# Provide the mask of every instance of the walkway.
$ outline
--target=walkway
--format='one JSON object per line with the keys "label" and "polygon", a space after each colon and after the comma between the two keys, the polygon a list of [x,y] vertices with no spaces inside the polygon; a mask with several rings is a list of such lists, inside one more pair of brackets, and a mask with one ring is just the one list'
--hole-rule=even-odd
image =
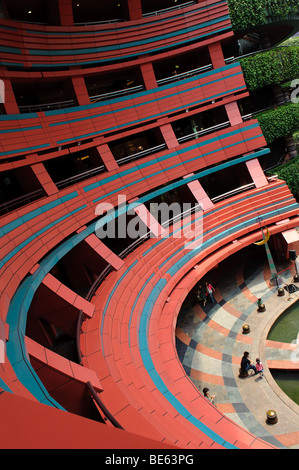
{"label": "walkway", "polygon": [[[216,397],[215,404],[225,415],[258,437],[280,448],[299,448],[299,406],[283,393],[272,377],[268,365],[291,365],[299,370],[298,345],[271,342],[267,341],[267,334],[275,319],[289,306],[299,298],[299,291],[279,297],[275,286],[271,286],[268,263],[262,247],[252,247],[244,251],[236,254],[210,273],[209,281],[216,287],[215,296],[217,303],[208,303],[204,308],[197,303],[194,291],[190,293],[184,304],[178,319],[176,331],[177,352],[187,374],[200,391],[207,386]],[[245,350],[249,351],[251,359],[260,358],[264,365],[265,372],[263,378],[253,375],[246,378],[239,378],[239,366],[241,357]],[[266,412],[273,408],[278,414],[278,422],[272,425],[266,424]],[[288,284],[293,283],[294,267],[284,271],[281,277]],[[266,312],[257,312],[256,300],[261,297],[266,306]],[[275,263],[278,271],[287,268],[291,263]],[[249,334],[243,334],[242,325],[247,322],[251,328]],[[293,335],[296,340],[297,330]],[[294,356],[298,362],[294,362]]]}

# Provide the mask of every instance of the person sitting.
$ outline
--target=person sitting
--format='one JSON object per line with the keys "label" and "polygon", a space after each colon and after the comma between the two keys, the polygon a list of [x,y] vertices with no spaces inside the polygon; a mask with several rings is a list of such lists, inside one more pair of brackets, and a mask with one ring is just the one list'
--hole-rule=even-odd
{"label": "person sitting", "polygon": [[256,358],[256,370],[258,374],[259,372],[261,378],[262,376],[263,378],[263,364],[261,363],[259,358]]}
{"label": "person sitting", "polygon": [[213,404],[214,404],[214,400],[215,396],[214,395],[210,395],[209,390],[206,386],[203,390],[204,396],[206,398]]}
{"label": "person sitting", "polygon": [[250,369],[254,370],[255,374],[257,374],[257,371],[255,366],[251,360],[249,358],[249,352],[245,351],[241,360],[241,370],[246,371],[250,370]]}

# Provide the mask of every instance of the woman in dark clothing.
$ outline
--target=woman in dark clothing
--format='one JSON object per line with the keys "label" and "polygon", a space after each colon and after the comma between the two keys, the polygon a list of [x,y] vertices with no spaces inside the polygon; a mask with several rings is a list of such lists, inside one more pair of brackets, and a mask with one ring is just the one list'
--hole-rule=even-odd
{"label": "woman in dark clothing", "polygon": [[241,369],[246,370],[253,369],[255,373],[256,375],[257,373],[257,371],[255,366],[251,360],[250,362],[249,356],[249,352],[245,351],[241,360]]}

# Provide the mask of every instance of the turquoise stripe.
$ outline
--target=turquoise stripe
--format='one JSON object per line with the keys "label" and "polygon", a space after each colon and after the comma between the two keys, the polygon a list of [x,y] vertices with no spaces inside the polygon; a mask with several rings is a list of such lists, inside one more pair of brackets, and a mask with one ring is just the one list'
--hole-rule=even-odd
{"label": "turquoise stripe", "polygon": [[88,206],[84,205],[68,213],[51,223],[41,229],[28,238],[7,254],[0,262],[0,268],[3,266],[14,256],[23,248],[33,241],[33,240],[41,235],[64,220],[70,217],[87,207]]}
{"label": "turquoise stripe", "polygon": [[[161,190],[154,191],[153,196],[161,194],[161,191],[165,192],[170,189],[173,189],[199,178],[236,164],[261,156],[270,152],[271,151],[267,148],[261,150],[216,166],[199,172],[189,177],[166,186]],[[102,186],[117,179],[125,176],[131,173],[141,170],[146,167],[142,164],[120,173],[119,173],[98,182],[89,185],[83,188],[84,192],[88,192],[100,186]],[[133,182],[123,186],[122,190],[130,187],[153,176],[163,173],[169,169],[164,169]],[[191,150],[189,147],[168,156],[162,157],[155,160],[151,163],[162,162],[176,154],[182,154]],[[98,202],[120,191],[119,188],[93,200],[94,203]],[[193,161],[199,158],[202,158],[216,152],[208,152],[207,154],[203,154],[188,161]],[[174,166],[176,167],[184,164],[186,162],[181,162]],[[221,147],[218,151],[222,151]],[[140,201],[143,200],[141,196]],[[225,147],[229,148],[230,146]]]}
{"label": "turquoise stripe", "polygon": [[0,152],[0,156],[6,156],[8,155],[21,153],[30,152],[35,150],[39,150],[41,149],[50,147],[50,144],[46,144],[42,145],[31,147],[24,148],[10,151]]}
{"label": "turquoise stripe", "polygon": [[[111,51],[126,49],[137,46],[143,46],[155,42],[164,40],[170,38],[174,38],[177,36],[184,35],[194,31],[199,31],[204,28],[221,22],[229,19],[229,15],[224,15],[222,17],[187,28],[177,31],[159,36],[156,36],[138,41],[133,41],[122,44],[118,44],[110,46],[94,47],[83,49],[59,50],[35,49],[29,49],[29,55],[39,55],[52,57],[59,56],[64,56],[81,55]],[[21,53],[20,49],[19,52],[16,53]],[[1,46],[0,49],[1,52]]]}
{"label": "turquoise stripe", "polygon": [[11,133],[18,132],[22,131],[22,132],[40,129],[42,129],[42,126],[38,125],[39,126],[36,126],[20,128],[11,129],[1,130],[0,131],[1,134]]}
{"label": "turquoise stripe", "polygon": [[[120,57],[113,57],[111,58],[106,58],[102,60],[98,59],[92,60],[91,61],[59,63],[44,63],[32,64],[31,67],[32,69],[36,68],[40,69],[41,67],[46,69],[53,69],[57,68],[75,66],[82,65],[91,65],[118,62]],[[141,56],[155,53],[170,49],[173,47],[173,43],[169,45],[163,45],[163,47],[158,47],[154,49],[123,55],[122,56],[122,61],[131,59],[137,56]],[[197,36],[197,40],[209,37],[215,35],[216,33],[220,34],[222,32],[231,31],[231,27],[225,27],[212,32]],[[190,38],[184,40],[176,42],[176,47],[181,46],[187,43],[187,44],[191,42]],[[3,65],[7,66],[11,66],[11,64],[7,62],[0,62]],[[16,67],[23,68],[25,64],[15,64]]]}
{"label": "turquoise stripe", "polygon": [[29,221],[43,213],[47,213],[50,210],[78,196],[78,191],[74,191],[56,200],[46,204],[32,211],[5,225],[0,228],[0,238],[20,226],[24,223]]}
{"label": "turquoise stripe", "polygon": [[[152,90],[144,91],[132,94],[124,97],[107,100],[100,103],[93,103],[83,106],[78,106],[59,110],[45,111],[45,116],[56,116],[68,114],[72,114],[76,112],[81,112],[84,110],[90,110],[104,108],[108,105],[117,104],[128,101],[130,105],[117,109],[117,112],[127,111],[132,109],[132,98],[148,97],[152,98],[147,101],[134,104],[134,108],[142,107],[148,104],[154,104],[160,101],[174,97],[177,97],[177,87],[180,85],[193,82],[197,82],[199,78],[213,77],[213,75],[218,75],[232,68],[228,66],[221,69],[213,70],[204,74],[199,74],[189,78],[165,85],[162,87],[158,87]],[[75,122],[80,122],[94,118],[106,116],[111,114],[111,109],[91,116],[86,116],[82,118],[69,119],[66,121],[55,123],[50,123],[50,127],[54,127]],[[201,89],[219,82],[223,82],[224,79],[222,75],[220,78],[212,80],[202,85],[197,83],[196,86],[180,91],[180,95]],[[216,95],[212,95],[205,99],[190,103],[193,104],[213,99],[217,97],[230,94],[233,91],[246,88],[245,85]],[[239,76],[243,76],[242,71],[240,70],[225,77],[225,79],[230,79]],[[171,93],[160,97],[154,96],[158,93],[160,94],[165,90]],[[238,63],[233,67],[238,69]]]}

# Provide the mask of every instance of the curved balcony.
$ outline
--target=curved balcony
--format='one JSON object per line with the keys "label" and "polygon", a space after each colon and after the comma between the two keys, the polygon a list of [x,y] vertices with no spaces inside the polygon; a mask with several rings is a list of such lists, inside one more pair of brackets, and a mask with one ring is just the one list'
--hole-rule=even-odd
{"label": "curved balcony", "polygon": [[[67,28],[67,34],[61,33],[55,28],[48,27],[43,29],[40,25],[16,25],[0,19],[1,59],[1,65],[13,68],[24,67],[32,69],[39,68],[59,68],[83,65],[89,66],[95,64],[101,65],[140,58],[164,52],[175,46],[188,46],[194,42],[211,38],[215,35],[230,30],[230,23],[226,1],[220,2],[214,1],[201,7],[196,5],[180,10],[171,12],[158,18],[145,18],[141,21],[132,21],[120,26],[119,23],[98,26]],[[167,34],[161,35],[161,29],[167,30]]]}

